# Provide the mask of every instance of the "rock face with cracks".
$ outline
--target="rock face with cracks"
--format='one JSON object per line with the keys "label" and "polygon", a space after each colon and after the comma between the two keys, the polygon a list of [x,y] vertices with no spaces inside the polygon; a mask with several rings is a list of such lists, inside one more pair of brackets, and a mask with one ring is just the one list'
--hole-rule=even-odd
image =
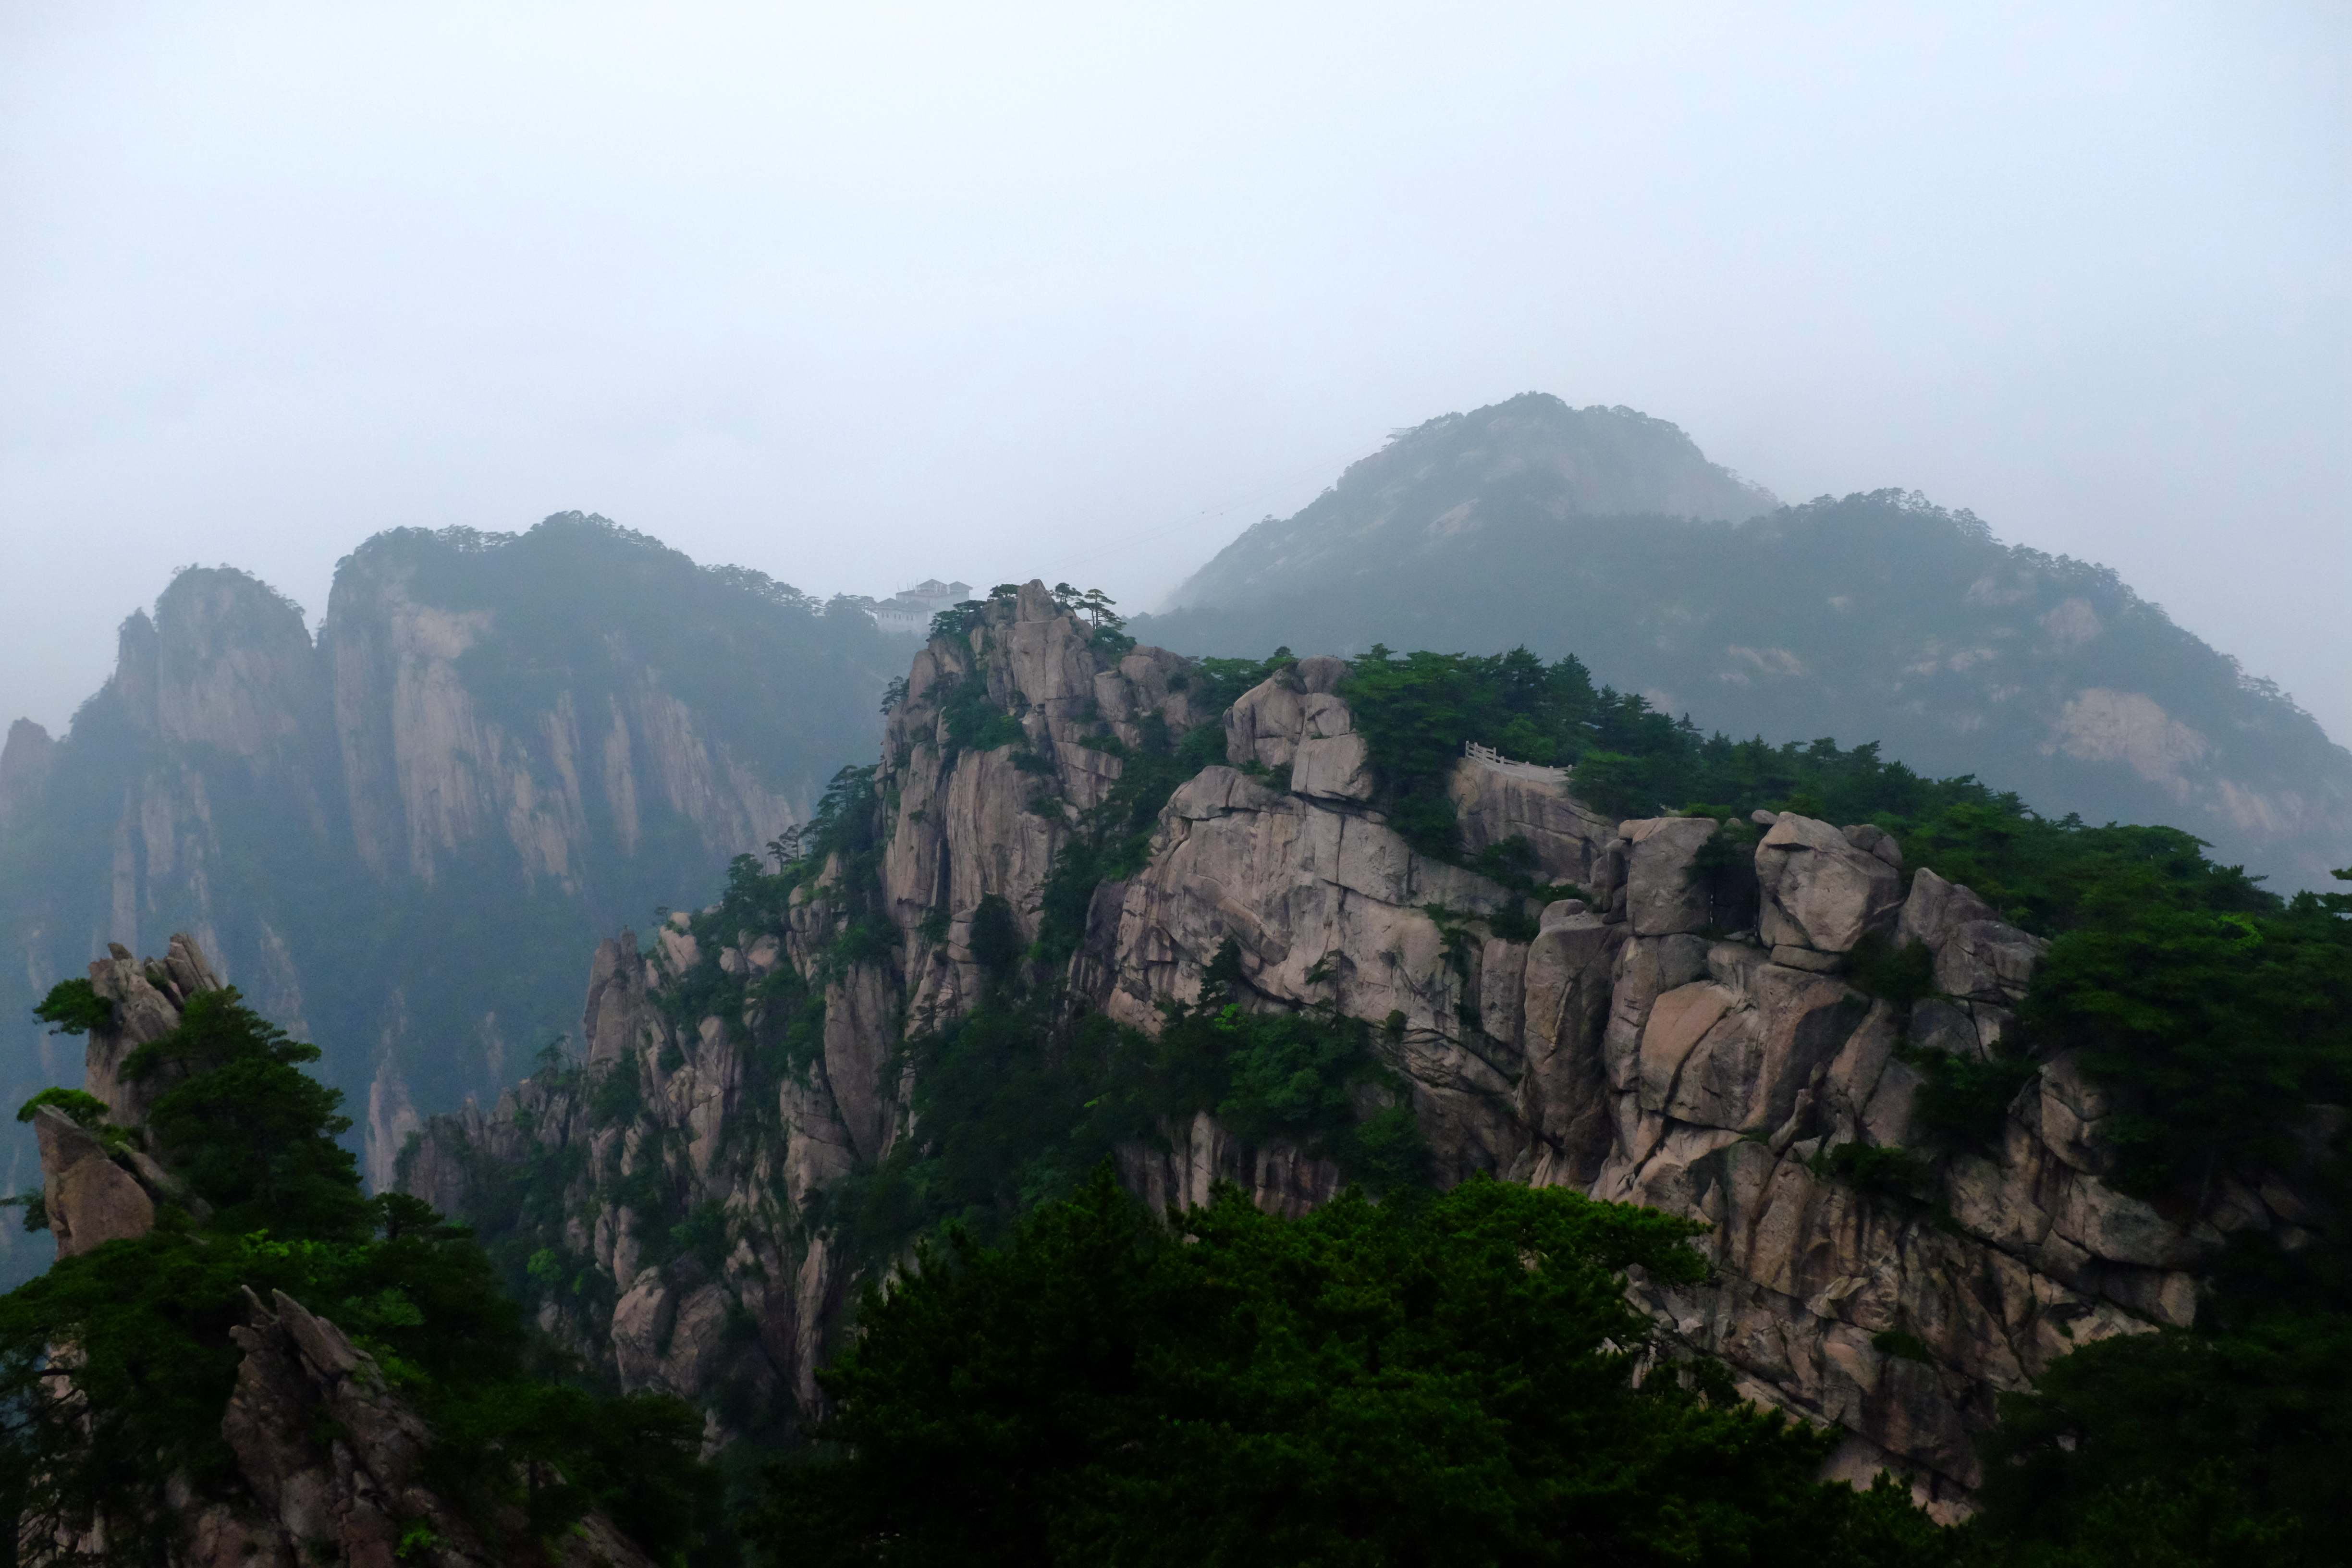
{"label": "rock face with cracks", "polygon": [[[918,655],[874,782],[886,956],[824,967],[817,960],[845,918],[837,882],[799,898],[782,939],[749,932],[724,957],[755,978],[791,964],[823,980],[823,1043],[805,1072],[753,1104],[729,1020],[667,1010],[692,940],[677,919],[649,955],[626,935],[596,953],[585,1030],[591,1063],[624,1066],[643,1089],[635,1118],[598,1127],[577,1084],[526,1083],[496,1109],[428,1125],[408,1174],[414,1191],[462,1209],[489,1173],[567,1158],[620,1178],[659,1160],[728,1223],[723,1255],[650,1257],[628,1213],[578,1177],[564,1221],[613,1307],[548,1313],[631,1385],[669,1388],[739,1421],[746,1389],[813,1402],[814,1368],[836,1336],[850,1275],[817,1215],[826,1184],[880,1158],[910,1132],[901,1033],[972,1006],[983,978],[970,944],[982,900],[1001,897],[1023,942],[1040,931],[1046,881],[1081,810],[1104,798],[1148,733],[1222,725],[1223,757],[1180,784],[1159,815],[1141,871],[1095,889],[1066,984],[1079,1003],[1150,1031],[1163,1000],[1193,998],[1219,949],[1234,944],[1248,1005],[1272,1011],[1326,1005],[1379,1025],[1375,1047],[1403,1079],[1442,1182],[1486,1173],[1703,1219],[1714,1279],[1685,1290],[1636,1283],[1636,1298],[1689,1349],[1723,1357],[1751,1396],[1844,1429],[1834,1474],[1897,1470],[1937,1509],[1960,1511],[1980,1476],[1970,1438],[1992,1419],[1994,1400],[2088,1340],[2192,1320],[2198,1271],[2225,1239],[2215,1223],[2180,1224],[2103,1183],[2102,1098],[2065,1058],[2043,1064],[2010,1106],[1997,1149],[1935,1163],[1935,1192],[1901,1203],[1840,1183],[1822,1156],[1840,1144],[1910,1145],[1916,1050],[1990,1053],[2009,1028],[2043,944],[1930,870],[1905,877],[1900,847],[1879,829],[1780,816],[1754,851],[1753,928],[1727,931],[1701,854],[1720,830],[1706,817],[1609,822],[1574,797],[1574,783],[1465,758],[1450,784],[1467,847],[1525,840],[1538,879],[1581,891],[1538,910],[1501,883],[1414,851],[1385,821],[1336,659],[1300,659],[1214,714],[1192,704],[1197,671],[1161,649],[1115,649],[1032,584]],[[1204,1113],[1123,1156],[1129,1184],[1158,1204],[1198,1203],[1222,1180],[1286,1213],[1327,1201],[1341,1176],[1309,1149],[1247,1144]],[[1937,992],[1900,1011],[1848,984],[1850,956],[1870,936],[1927,949]],[[957,749],[943,715],[952,693],[984,689],[992,709],[1018,717],[1024,741],[985,752]],[[2285,1223],[2251,1194],[2232,1225]]]}

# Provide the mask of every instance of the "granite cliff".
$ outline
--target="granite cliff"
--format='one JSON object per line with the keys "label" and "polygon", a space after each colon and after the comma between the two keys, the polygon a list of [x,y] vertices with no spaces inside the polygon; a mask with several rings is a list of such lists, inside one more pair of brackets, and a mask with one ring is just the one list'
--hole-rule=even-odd
{"label": "granite cliff", "polygon": [[[1228,702],[1207,668],[1087,624],[1034,582],[918,654],[875,769],[842,776],[822,834],[767,915],[740,898],[597,948],[578,1056],[554,1058],[488,1109],[430,1119],[402,1168],[406,1188],[478,1224],[528,1280],[542,1324],[632,1386],[674,1390],[706,1407],[720,1431],[777,1433],[819,1401],[813,1373],[842,1333],[854,1284],[891,1260],[856,1245],[860,1181],[932,1139],[914,1041],[988,1006],[1013,965],[1027,964],[1065,1012],[1152,1034],[1214,984],[1248,1013],[1359,1020],[1441,1184],[1483,1172],[1702,1218],[1714,1280],[1689,1291],[1636,1286],[1641,1300],[1688,1350],[1722,1357],[1751,1396],[1844,1428],[1838,1472],[1901,1471],[1939,1510],[1959,1510],[1981,1478],[1972,1443],[1994,1405],[2075,1345],[2196,1317],[2200,1272],[2236,1230],[2295,1234],[2295,1194],[2223,1181],[2200,1210],[2160,1209],[2112,1185],[2105,1095],[2067,1057],[2036,1061],[1984,1146],[1907,1164],[1924,1060],[1987,1058],[2015,1017],[2045,945],[1874,828],[1785,815],[1756,822],[1751,879],[1720,876],[1732,829],[1712,816],[1612,820],[1578,800],[1572,773],[1465,756],[1449,784],[1466,849],[1523,841],[1528,873],[1512,884],[1415,850],[1387,818],[1336,658],[1288,661]],[[1290,1212],[1328,1200],[1345,1173],[1312,1141],[1244,1136],[1204,1109],[1127,1140],[1117,1154],[1129,1185],[1161,1203],[1198,1202],[1219,1181]],[[1183,758],[1146,813],[1139,852],[1088,886],[1066,876],[1128,781]],[[1918,952],[1927,979],[1895,1000],[1856,983],[1870,953]]]}
{"label": "granite cliff", "polygon": [[[164,931],[188,931],[262,1012],[327,1047],[326,1075],[356,1107],[368,1173],[381,1185],[420,1114],[498,1092],[569,1019],[577,952],[601,931],[706,885],[736,852],[757,848],[805,816],[835,768],[872,747],[875,700],[904,653],[853,609],[836,613],[754,573],[710,570],[603,520],[565,513],[520,536],[402,531],[371,539],[343,561],[316,639],[299,608],[254,578],[228,568],[191,568],[122,626],[117,670],[59,741],[19,721],[0,754],[0,935],[11,951],[0,1008],[14,1019],[111,942],[135,951]],[[51,1038],[18,1025],[0,1054],[0,1083],[19,1098],[69,1073]],[[41,1263],[19,1237],[5,1270],[19,1278]],[[19,1142],[10,1191],[23,1188],[31,1150]]]}

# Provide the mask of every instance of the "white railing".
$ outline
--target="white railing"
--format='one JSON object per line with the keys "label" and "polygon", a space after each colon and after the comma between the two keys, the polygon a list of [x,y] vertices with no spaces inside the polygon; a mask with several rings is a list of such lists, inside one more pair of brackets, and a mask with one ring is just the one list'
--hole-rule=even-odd
{"label": "white railing", "polygon": [[1473,742],[1465,742],[1465,754],[1471,760],[1496,770],[1525,777],[1564,783],[1569,776],[1569,769],[1506,758],[1493,748]]}

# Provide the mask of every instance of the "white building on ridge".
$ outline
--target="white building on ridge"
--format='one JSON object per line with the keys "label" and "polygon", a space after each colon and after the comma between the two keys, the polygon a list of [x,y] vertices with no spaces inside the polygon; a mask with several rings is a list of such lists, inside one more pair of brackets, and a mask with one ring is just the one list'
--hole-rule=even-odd
{"label": "white building on ridge", "polygon": [[888,599],[870,604],[869,612],[883,631],[921,636],[927,633],[934,614],[971,598],[971,584],[961,582],[941,582],[934,577],[906,589]]}

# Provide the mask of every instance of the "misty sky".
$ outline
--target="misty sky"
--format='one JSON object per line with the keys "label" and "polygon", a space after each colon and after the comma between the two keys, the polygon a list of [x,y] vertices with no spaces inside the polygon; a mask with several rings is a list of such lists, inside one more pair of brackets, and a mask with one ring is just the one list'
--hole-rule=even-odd
{"label": "misty sky", "polygon": [[404,524],[519,530],[554,510],[597,510],[695,554],[757,566],[813,591],[889,592],[922,576],[1067,578],[1144,608],[1261,513],[1293,511],[1393,428],[1531,389],[1644,409],[1787,499],[1901,485],[1982,515],[2003,539],[2100,561],[2352,740],[2352,5],[2318,4],[1749,6],[802,6],[0,3],[0,710],[59,726],[110,668],[114,625],[189,562],[246,565],[320,614],[335,560],[372,531]]}

